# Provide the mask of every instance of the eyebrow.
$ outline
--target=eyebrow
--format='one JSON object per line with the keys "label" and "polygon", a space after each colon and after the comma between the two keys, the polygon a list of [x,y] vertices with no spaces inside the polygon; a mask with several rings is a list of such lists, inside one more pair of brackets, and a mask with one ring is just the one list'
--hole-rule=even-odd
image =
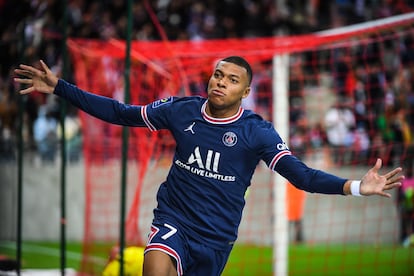
{"label": "eyebrow", "polygon": [[[233,77],[238,79],[242,79],[241,78],[239,75],[235,74],[229,74],[227,75],[231,77],[233,78]],[[217,72],[217,71],[221,73],[222,75],[226,75],[222,70],[218,69],[216,69],[215,72]]]}

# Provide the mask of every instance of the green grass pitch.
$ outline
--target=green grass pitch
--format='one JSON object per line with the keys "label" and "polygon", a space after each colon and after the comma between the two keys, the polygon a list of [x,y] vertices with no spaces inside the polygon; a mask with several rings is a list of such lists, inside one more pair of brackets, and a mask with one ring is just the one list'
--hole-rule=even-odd
{"label": "green grass pitch", "polygon": [[[344,245],[290,245],[289,254],[288,275],[396,275],[414,275],[414,248],[406,248],[399,246],[385,246],[377,247],[370,245]],[[272,253],[271,248],[248,245],[236,244],[223,274],[224,276],[239,275],[272,275]],[[22,254],[23,268],[36,268],[43,269],[60,267],[59,243],[49,242],[24,242],[22,246]],[[66,266],[77,270],[82,256],[80,243],[67,242]],[[0,255],[15,257],[15,244],[11,242],[0,242]],[[103,251],[102,255],[96,256],[98,271],[103,266],[108,255]],[[107,244],[105,248],[111,248]]]}

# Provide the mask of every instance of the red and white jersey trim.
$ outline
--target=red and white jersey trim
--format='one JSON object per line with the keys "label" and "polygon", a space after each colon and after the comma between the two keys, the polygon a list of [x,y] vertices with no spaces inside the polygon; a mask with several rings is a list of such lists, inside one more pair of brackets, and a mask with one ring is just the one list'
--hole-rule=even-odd
{"label": "red and white jersey trim", "polygon": [[291,152],[287,150],[284,150],[275,155],[270,163],[269,168],[274,171],[275,171],[275,167],[278,162],[282,157],[287,155],[291,155]]}
{"label": "red and white jersey trim", "polygon": [[235,115],[227,118],[215,118],[208,115],[205,110],[206,110],[206,106],[208,101],[207,101],[202,105],[201,110],[201,112],[204,119],[208,122],[214,124],[227,124],[232,123],[238,120],[243,114],[244,110],[241,106],[238,111]]}
{"label": "red and white jersey trim", "polygon": [[175,259],[177,264],[177,275],[179,276],[183,275],[183,271],[180,257],[178,253],[176,251],[169,247],[163,244],[157,243],[151,243],[147,245],[145,249],[144,254],[148,252],[149,251],[158,250],[156,251],[161,251],[167,254]]}
{"label": "red and white jersey trim", "polygon": [[151,131],[155,131],[157,130],[155,126],[153,126],[148,117],[147,110],[147,106],[143,106],[141,109],[141,115],[144,122],[150,130]]}
{"label": "red and white jersey trim", "polygon": [[163,244],[157,243],[151,243],[152,238],[159,232],[159,228],[154,226],[155,225],[151,225],[151,232],[148,238],[148,243],[144,251],[144,255],[149,251],[158,250],[156,251],[161,251],[167,254],[175,259],[177,264],[177,275],[179,276],[183,275],[183,271],[182,266],[181,259],[179,255],[175,250],[168,246]]}

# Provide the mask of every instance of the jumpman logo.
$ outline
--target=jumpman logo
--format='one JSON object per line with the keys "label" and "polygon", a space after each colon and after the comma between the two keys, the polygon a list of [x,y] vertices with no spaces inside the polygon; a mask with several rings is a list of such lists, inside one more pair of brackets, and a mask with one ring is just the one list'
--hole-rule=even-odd
{"label": "jumpman logo", "polygon": [[195,124],[195,122],[194,122],[183,131],[185,132],[189,131],[193,134],[195,134],[195,131],[194,133],[193,128]]}

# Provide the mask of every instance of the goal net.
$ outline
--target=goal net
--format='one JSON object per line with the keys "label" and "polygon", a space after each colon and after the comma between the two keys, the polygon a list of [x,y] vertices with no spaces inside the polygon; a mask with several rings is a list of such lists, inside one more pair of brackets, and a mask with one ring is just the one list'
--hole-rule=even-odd
{"label": "goal net", "polygon": [[[166,96],[206,95],[206,84],[217,59],[230,55],[242,55],[252,64],[254,75],[251,94],[243,103],[245,108],[254,110],[265,118],[273,122],[294,153],[310,166],[330,172],[346,178],[360,179],[375,162],[377,157],[381,157],[385,167],[409,165],[406,161],[411,159],[404,130],[396,128],[412,124],[414,119],[412,89],[414,56],[413,13],[368,23],[302,36],[196,41],[153,42],[133,41],[131,46],[130,97],[132,104],[146,104]],[[297,190],[284,180],[275,177],[262,162],[257,169],[246,197],[246,204],[237,242],[225,270],[224,275],[302,275],[307,274],[334,275],[402,275],[413,270],[414,252],[401,246],[400,206],[395,191],[391,200],[377,197],[362,198],[305,194]],[[122,128],[102,122],[81,112],[85,169],[85,224],[81,270],[86,274],[100,274],[112,246],[119,242]],[[153,132],[143,128],[129,128],[127,167],[127,193],[126,244],[144,246],[151,222],[157,188],[166,176],[171,163],[175,142],[167,131]],[[117,40],[105,41],[70,39],[68,44],[73,64],[76,84],[83,89],[124,101],[124,76],[125,42]],[[348,122],[335,122],[333,108],[346,110]],[[283,57],[278,65],[285,68],[275,68],[277,57]],[[347,127],[332,132],[339,124]],[[280,69],[286,73],[280,80]],[[281,110],[275,107],[284,102]],[[286,223],[276,222],[282,217]],[[275,190],[275,185],[283,188]]]}

